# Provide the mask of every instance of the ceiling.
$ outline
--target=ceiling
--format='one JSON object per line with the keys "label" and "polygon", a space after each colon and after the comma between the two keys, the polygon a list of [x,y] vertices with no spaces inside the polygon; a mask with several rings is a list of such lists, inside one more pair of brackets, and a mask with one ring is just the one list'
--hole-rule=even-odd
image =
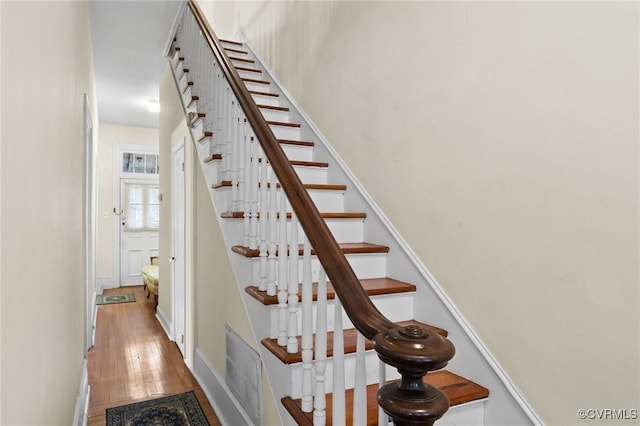
{"label": "ceiling", "polygon": [[146,110],[149,100],[159,100],[159,84],[166,61],[163,55],[169,40],[172,27],[183,0],[156,0],[136,1],[90,0],[90,16],[99,121],[119,124],[158,128],[158,114]]}

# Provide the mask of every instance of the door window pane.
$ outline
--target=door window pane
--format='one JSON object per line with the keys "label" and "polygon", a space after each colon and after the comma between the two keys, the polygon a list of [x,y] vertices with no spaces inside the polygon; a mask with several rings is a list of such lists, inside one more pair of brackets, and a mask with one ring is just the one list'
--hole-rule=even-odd
{"label": "door window pane", "polygon": [[148,227],[154,229],[159,228],[159,187],[148,187],[148,208],[147,221]]}
{"label": "door window pane", "polygon": [[154,155],[148,154],[144,157],[146,157],[146,169],[145,167],[146,173],[156,174],[156,171],[157,155]]}

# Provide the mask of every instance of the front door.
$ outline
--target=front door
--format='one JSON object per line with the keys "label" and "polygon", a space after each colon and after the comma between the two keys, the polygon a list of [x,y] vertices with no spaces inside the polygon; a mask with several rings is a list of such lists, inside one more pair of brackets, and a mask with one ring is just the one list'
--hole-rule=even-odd
{"label": "front door", "polygon": [[122,209],[120,215],[120,286],[142,285],[141,267],[150,263],[150,257],[158,255],[159,240],[158,236],[159,230],[159,188],[157,180],[121,179],[121,203]]}

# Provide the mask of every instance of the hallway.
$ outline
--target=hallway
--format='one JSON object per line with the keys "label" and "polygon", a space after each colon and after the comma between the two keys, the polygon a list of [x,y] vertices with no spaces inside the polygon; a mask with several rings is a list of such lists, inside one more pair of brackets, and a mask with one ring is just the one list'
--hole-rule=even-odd
{"label": "hallway", "polygon": [[95,345],[89,352],[88,361],[90,396],[88,412],[88,426],[106,425],[106,409],[132,403],[181,393],[193,390],[211,426],[221,425],[202,390],[185,364],[175,343],[170,341],[155,316],[152,299],[147,299],[141,286],[105,290],[104,295],[115,294],[134,293],[137,302],[105,305],[98,306]]}

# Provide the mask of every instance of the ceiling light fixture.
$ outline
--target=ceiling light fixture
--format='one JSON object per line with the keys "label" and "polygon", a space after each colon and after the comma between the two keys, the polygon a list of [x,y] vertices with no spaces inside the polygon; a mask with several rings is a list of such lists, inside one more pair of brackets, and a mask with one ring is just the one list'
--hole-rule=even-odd
{"label": "ceiling light fixture", "polygon": [[152,112],[156,113],[160,111],[160,106],[159,101],[155,100],[149,100],[149,101],[147,105],[147,109],[151,112]]}

